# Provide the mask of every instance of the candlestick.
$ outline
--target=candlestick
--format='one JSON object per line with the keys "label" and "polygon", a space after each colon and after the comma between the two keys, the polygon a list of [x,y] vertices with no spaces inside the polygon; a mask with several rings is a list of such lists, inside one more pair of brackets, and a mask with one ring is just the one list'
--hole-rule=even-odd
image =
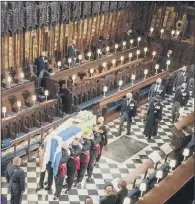
{"label": "candlestick", "polygon": [[58,72],[60,69],[61,65],[61,61],[59,61],[57,62]]}
{"label": "candlestick", "polygon": [[137,59],[138,59],[140,52],[140,50],[137,50],[136,55],[137,53]]}
{"label": "candlestick", "polygon": [[166,63],[167,65],[167,71],[170,64],[171,61],[169,60],[168,59]]}
{"label": "candlestick", "polygon": [[160,33],[161,33],[160,37],[162,37],[163,32],[164,34],[164,29],[161,29]]}
{"label": "candlestick", "polygon": [[88,52],[89,62],[91,57],[91,52]]}
{"label": "candlestick", "polygon": [[9,89],[11,87],[11,83],[12,79],[9,75],[7,79],[8,85]]}
{"label": "candlestick", "polygon": [[20,112],[21,102],[22,101],[17,101],[18,111],[19,112]]}
{"label": "candlestick", "polygon": [[93,76],[94,70],[92,67],[90,70],[91,78]]}
{"label": "candlestick", "polygon": [[119,87],[118,91],[120,91],[120,87],[121,87],[123,83],[122,79],[121,81],[120,79],[118,83]]}
{"label": "candlestick", "polygon": [[157,182],[156,182],[155,186],[159,186],[159,184],[158,184],[160,179],[161,179],[163,175],[163,171],[162,170],[158,170],[156,173]]}
{"label": "candlestick", "polygon": [[144,79],[146,79],[146,75],[148,74],[148,69],[145,69],[144,72],[144,76],[145,74]]}
{"label": "candlestick", "polygon": [[126,48],[126,41],[123,41],[123,52]]}
{"label": "candlestick", "polygon": [[132,38],[130,41],[130,50],[132,48],[133,40]]}
{"label": "candlestick", "polygon": [[146,46],[144,49],[145,57],[148,49]]}
{"label": "candlestick", "polygon": [[106,49],[106,54],[108,55],[109,50],[110,50],[109,46],[107,46]]}
{"label": "candlestick", "polygon": [[2,112],[5,119],[6,114],[5,116],[7,110],[6,109],[5,105],[3,108],[2,106]]}
{"label": "candlestick", "polygon": [[20,73],[21,82],[23,85],[24,73],[23,72]]}
{"label": "candlestick", "polygon": [[70,63],[71,65],[72,60],[73,59],[69,58],[68,59],[69,69],[70,67]]}
{"label": "candlestick", "polygon": [[132,57],[132,53],[129,53],[129,62],[130,62]]}
{"label": "candlestick", "polygon": [[154,30],[154,28],[150,28],[151,36]]}
{"label": "candlestick", "polygon": [[120,61],[121,59],[121,65],[122,65],[124,60],[124,56],[121,56]]}
{"label": "candlestick", "polygon": [[35,105],[36,97],[37,99],[36,95],[33,95],[32,97],[33,105]]}
{"label": "candlestick", "polygon": [[138,37],[137,41],[138,39],[138,47],[141,40],[141,37]]}
{"label": "candlestick", "polygon": [[155,65],[156,73],[154,74],[157,74],[157,70],[159,69],[159,64],[157,64]]}
{"label": "candlestick", "polygon": [[118,48],[118,44],[115,44],[115,53],[116,53]]}
{"label": "candlestick", "polygon": [[146,183],[141,183],[139,188],[141,192],[141,194],[139,198],[139,200],[143,200],[143,194],[145,190],[146,192]]}
{"label": "candlestick", "polygon": [[154,60],[156,53],[156,52],[157,51],[155,51],[154,50],[152,54]]}
{"label": "candlestick", "polygon": [[171,37],[172,39],[175,33],[175,30],[172,30],[171,35]]}
{"label": "candlestick", "polygon": [[46,90],[45,89],[44,94],[46,98],[46,100],[47,102],[47,98],[49,94],[49,92],[50,91]]}
{"label": "candlestick", "polygon": [[132,85],[134,85],[134,81],[136,77],[134,73],[131,77],[132,81]]}
{"label": "candlestick", "polygon": [[78,58],[80,65],[81,63],[82,57],[81,53],[79,56],[78,54]]}
{"label": "candlestick", "polygon": [[103,87],[104,97],[103,95],[104,98],[107,96],[105,95],[108,89],[108,87],[106,86]]}
{"label": "candlestick", "polygon": [[176,39],[177,39],[180,32],[178,31],[176,31]]}
{"label": "candlestick", "polygon": [[172,175],[173,168],[176,166],[176,160],[171,160],[169,164],[170,168],[171,167],[170,171],[168,175]]}
{"label": "candlestick", "polygon": [[185,164],[186,158],[188,155],[189,157],[190,150],[187,148],[185,148],[183,152],[184,160],[183,158],[182,164]]}
{"label": "candlestick", "polygon": [[113,59],[112,62],[113,67],[115,67],[116,63],[116,59]]}

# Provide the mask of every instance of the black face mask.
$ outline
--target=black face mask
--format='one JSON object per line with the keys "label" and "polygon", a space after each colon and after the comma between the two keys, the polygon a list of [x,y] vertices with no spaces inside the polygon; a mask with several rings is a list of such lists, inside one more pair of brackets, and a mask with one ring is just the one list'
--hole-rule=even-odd
{"label": "black face mask", "polygon": [[155,83],[158,85],[160,85],[160,83],[158,82]]}
{"label": "black face mask", "polygon": [[186,88],[182,87],[180,88],[183,90]]}

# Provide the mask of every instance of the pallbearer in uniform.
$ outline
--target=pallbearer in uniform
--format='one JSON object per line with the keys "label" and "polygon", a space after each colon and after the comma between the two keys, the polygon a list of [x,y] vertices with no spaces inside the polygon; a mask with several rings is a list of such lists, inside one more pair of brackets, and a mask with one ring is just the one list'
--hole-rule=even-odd
{"label": "pallbearer in uniform", "polygon": [[164,96],[164,89],[165,89],[163,85],[162,84],[162,79],[160,78],[159,77],[156,81],[156,83],[152,85],[149,91],[148,96],[148,100],[149,102],[151,98],[156,96],[159,95],[163,98]]}
{"label": "pallbearer in uniform", "polygon": [[187,85],[188,84],[184,83],[180,86],[182,87],[178,87],[175,93],[174,100],[173,99],[172,115],[172,123],[176,122],[179,117],[180,113],[180,109],[182,106],[182,108],[187,105],[189,98],[189,91],[187,87]]}
{"label": "pallbearer in uniform", "polygon": [[24,172],[22,168],[20,168],[21,161],[20,157],[16,157],[13,159],[13,163],[9,163],[7,167],[6,174],[7,183],[9,183],[8,190],[10,191],[11,195],[10,203],[13,204],[20,204],[22,200],[22,194],[24,193],[25,189],[25,176]]}
{"label": "pallbearer in uniform", "polygon": [[133,97],[132,93],[128,93],[126,96],[126,99],[124,99],[122,105],[121,109],[120,120],[119,131],[117,136],[120,136],[122,132],[122,128],[125,121],[127,121],[127,133],[125,134],[130,135],[131,127],[131,125],[133,117],[135,117],[137,108],[137,103],[133,98]]}
{"label": "pallbearer in uniform", "polygon": [[68,159],[70,158],[70,150],[68,149],[68,145],[67,143],[63,143],[62,148],[62,157],[61,157],[59,166],[57,175],[53,178],[55,178],[55,183],[56,191],[54,195],[55,195],[54,200],[55,200],[59,199],[63,185],[64,179],[66,174],[67,166]]}
{"label": "pallbearer in uniform", "polygon": [[91,141],[90,155],[90,159],[87,169],[87,174],[88,176],[87,181],[90,181],[92,176],[94,166],[96,159],[96,158],[100,153],[100,146],[99,144],[101,140],[101,137],[99,133],[98,132],[98,128],[99,128],[98,126],[94,126],[93,131],[93,138],[90,139]]}
{"label": "pallbearer in uniform", "polygon": [[81,139],[82,151],[80,157],[80,169],[78,171],[78,175],[77,180],[75,184],[75,186],[78,186],[80,182],[81,183],[83,179],[89,163],[90,157],[90,153],[91,143],[89,139],[88,140],[89,134],[88,132],[84,132]]}
{"label": "pallbearer in uniform", "polygon": [[80,155],[82,150],[80,145],[79,142],[79,138],[74,138],[72,144],[71,144],[69,149],[70,151],[70,157],[67,163],[67,188],[65,192],[67,194],[68,192],[71,188],[73,184],[75,177],[76,172],[80,169]]}
{"label": "pallbearer in uniform", "polygon": [[108,142],[108,135],[107,137],[108,132],[107,128],[104,124],[104,117],[100,116],[97,121],[97,125],[99,126],[98,133],[99,133],[101,137],[100,146],[100,153],[97,157],[96,160],[96,164],[94,165],[98,164],[99,161],[101,157],[102,151],[103,146],[106,146]]}
{"label": "pallbearer in uniform", "polygon": [[158,123],[161,121],[162,117],[162,109],[161,98],[160,96],[156,96],[150,100],[149,106],[147,114],[147,118],[144,130],[144,134],[147,139],[151,139],[151,136],[156,136],[158,132]]}

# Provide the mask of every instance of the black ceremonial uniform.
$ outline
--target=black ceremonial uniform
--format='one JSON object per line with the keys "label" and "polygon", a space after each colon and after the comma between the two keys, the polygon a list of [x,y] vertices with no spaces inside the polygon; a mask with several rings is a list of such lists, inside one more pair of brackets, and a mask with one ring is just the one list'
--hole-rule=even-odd
{"label": "black ceremonial uniform", "polygon": [[10,204],[20,204],[22,199],[22,194],[25,190],[25,175],[23,169],[22,169],[18,166],[16,166],[11,163],[9,163],[7,167],[6,174],[7,183],[9,183],[9,190],[11,194]]}
{"label": "black ceremonial uniform", "polygon": [[83,182],[82,181],[83,179],[88,165],[89,163],[90,157],[90,153],[91,143],[89,139],[83,138],[82,141],[82,151],[80,157],[80,169],[78,170],[78,174],[77,183]]}
{"label": "black ceremonial uniform", "polygon": [[62,149],[62,157],[60,161],[58,172],[56,176],[55,177],[55,184],[56,190],[55,195],[58,199],[59,197],[60,196],[63,185],[64,180],[66,172],[67,164],[68,160],[70,157],[70,156],[67,150]]}
{"label": "black ceremonial uniform", "polygon": [[158,132],[158,124],[162,118],[162,103],[161,105],[160,101],[156,101],[154,98],[150,100],[149,108],[148,111],[147,116],[147,120],[145,125],[144,134],[145,135],[146,135],[150,140],[151,136],[156,136]]}
{"label": "black ceremonial uniform", "polygon": [[90,179],[92,175],[95,161],[96,161],[96,157],[98,156],[98,147],[101,140],[101,137],[99,133],[94,131],[93,130],[94,139],[91,140],[90,156],[90,159],[87,169],[88,178]]}
{"label": "black ceremonial uniform", "polygon": [[79,163],[79,167],[80,165],[80,161],[79,157],[81,153],[81,149],[80,145],[74,146],[73,144],[72,147],[70,149],[70,157],[67,163],[67,179],[68,189],[66,190],[70,190],[74,181],[75,176],[76,172],[78,169],[78,161]]}

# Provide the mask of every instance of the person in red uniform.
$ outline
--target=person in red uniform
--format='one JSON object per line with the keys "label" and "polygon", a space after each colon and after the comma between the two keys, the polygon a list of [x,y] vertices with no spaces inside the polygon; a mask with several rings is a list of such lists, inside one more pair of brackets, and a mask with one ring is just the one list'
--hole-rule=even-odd
{"label": "person in red uniform", "polygon": [[94,126],[93,131],[93,138],[89,140],[91,140],[90,156],[90,160],[87,168],[87,173],[88,177],[87,180],[88,182],[92,180],[91,179],[92,175],[95,162],[97,157],[100,153],[100,144],[99,146],[101,139],[101,137],[99,133],[98,132],[98,128],[99,128],[98,126]]}
{"label": "person in red uniform", "polygon": [[64,179],[66,174],[67,164],[68,161],[70,157],[70,152],[68,148],[68,144],[65,142],[64,144],[63,142],[62,149],[62,155],[59,166],[58,172],[56,176],[54,177],[55,181],[56,193],[55,191],[54,197],[55,195],[54,200],[55,200],[59,199],[63,185]]}
{"label": "person in red uniform", "polygon": [[80,157],[80,169],[78,171],[78,175],[77,180],[75,184],[75,186],[78,186],[82,181],[84,177],[85,173],[87,169],[88,164],[90,159],[90,151],[91,143],[89,139],[88,140],[89,134],[88,132],[84,132],[81,139],[82,151]]}
{"label": "person in red uniform", "polygon": [[71,144],[69,149],[70,151],[70,157],[67,163],[67,188],[65,192],[67,195],[68,193],[68,192],[71,188],[73,184],[76,172],[80,169],[80,155],[82,151],[81,147],[79,143],[79,138],[74,138],[72,144]]}

